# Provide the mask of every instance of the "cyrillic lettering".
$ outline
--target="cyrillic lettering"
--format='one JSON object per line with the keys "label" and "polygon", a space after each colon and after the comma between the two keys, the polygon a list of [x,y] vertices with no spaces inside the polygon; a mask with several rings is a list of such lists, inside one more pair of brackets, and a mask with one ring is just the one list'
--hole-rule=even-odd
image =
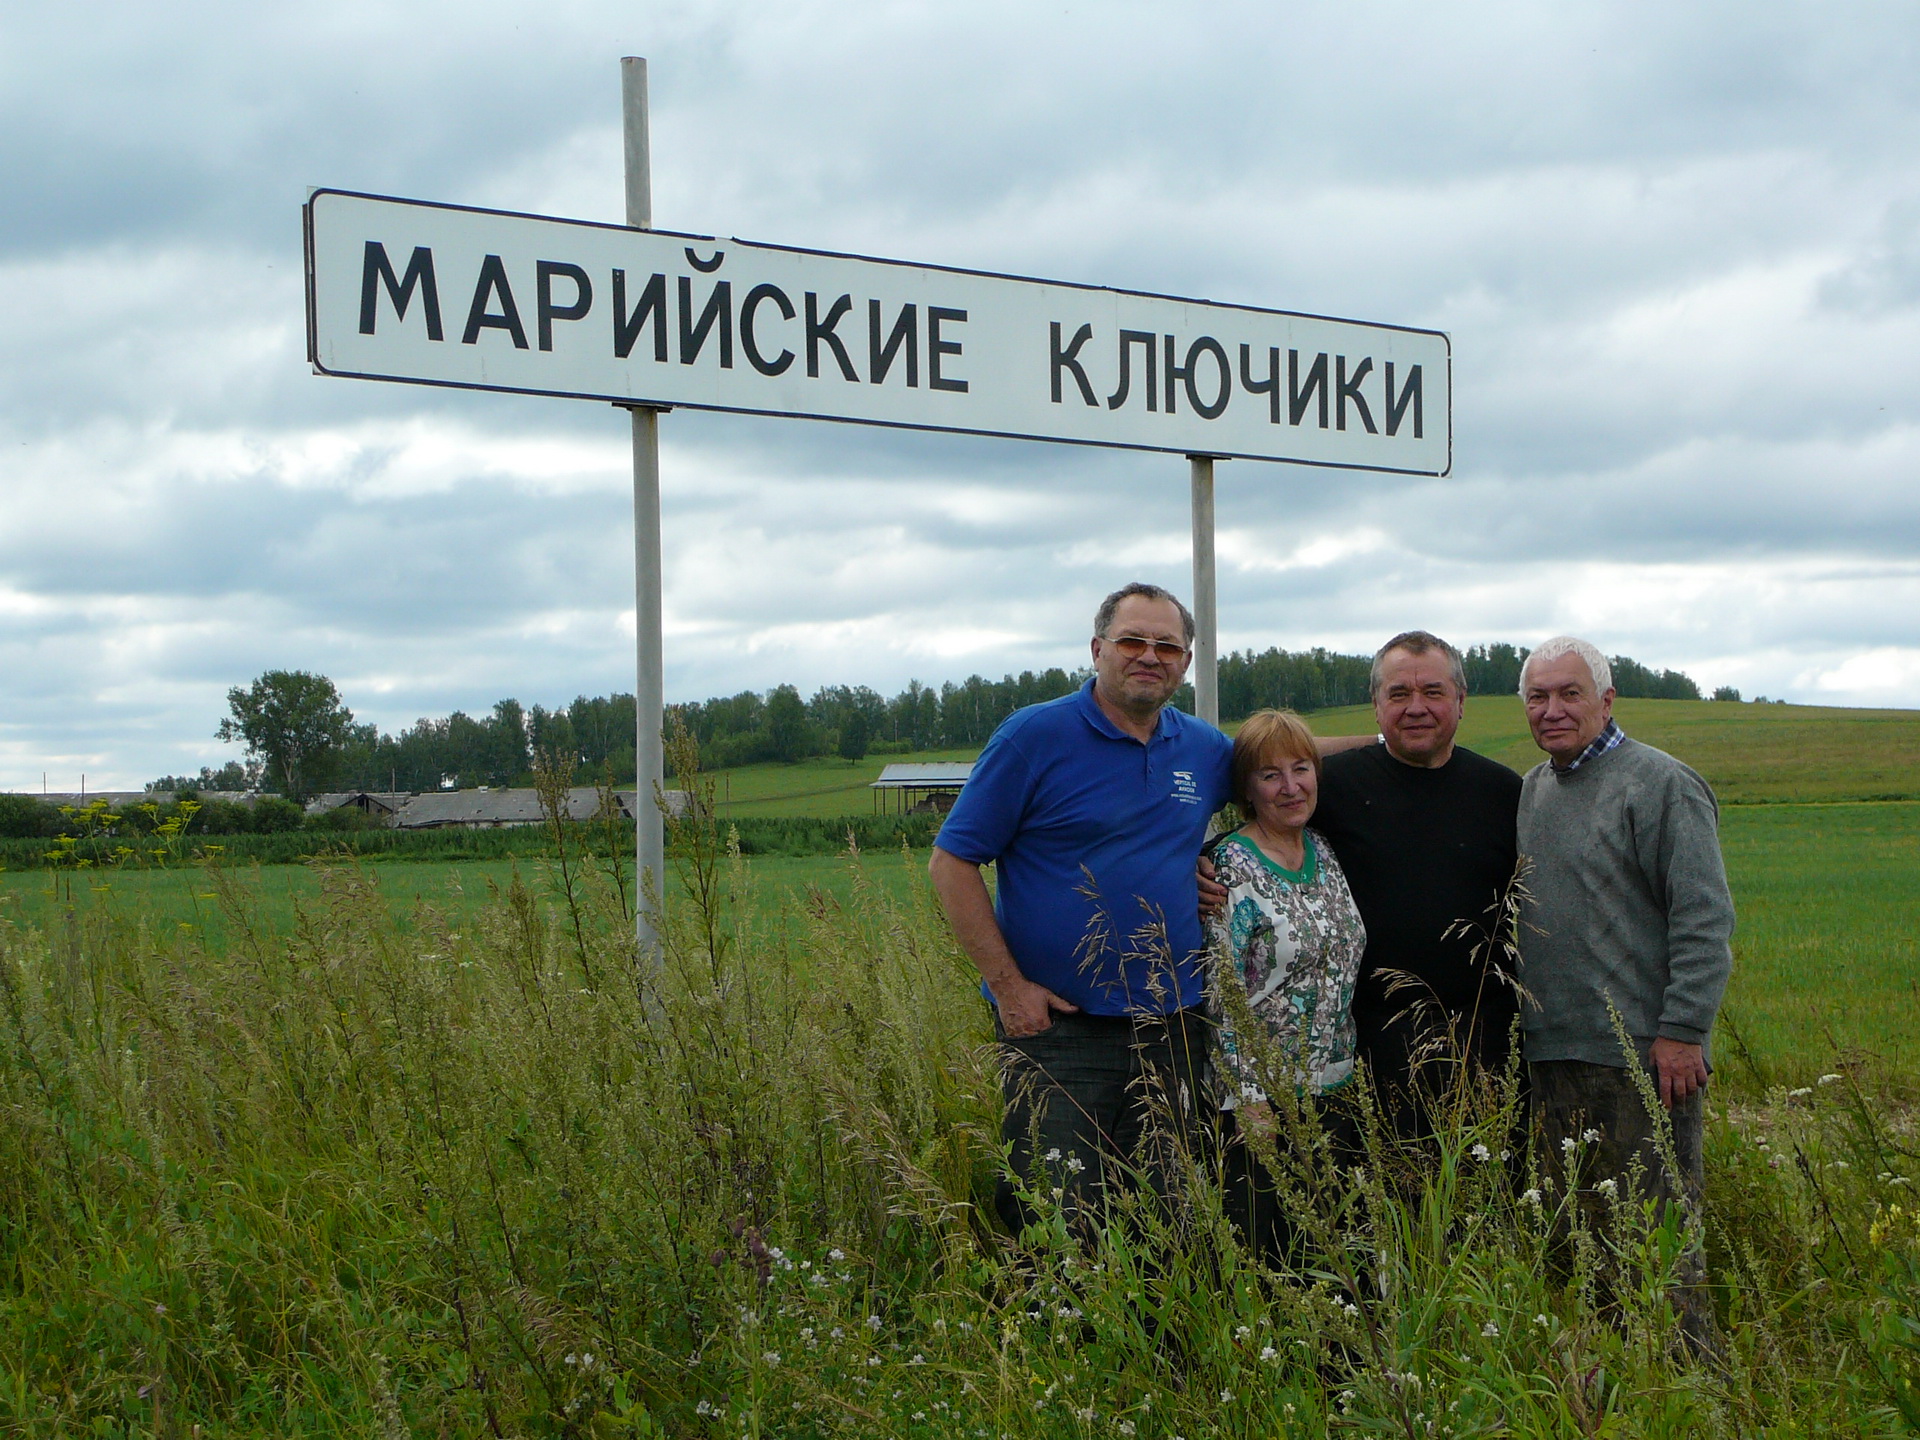
{"label": "cyrillic lettering", "polygon": [[1416,363],[1410,368],[1405,385],[1397,399],[1395,395],[1395,363],[1389,361],[1385,363],[1386,411],[1386,434],[1390,437],[1396,435],[1411,402],[1414,438],[1423,439],[1423,400],[1422,367]]}
{"label": "cyrillic lettering", "polygon": [[420,245],[413,250],[403,281],[396,278],[383,244],[370,240],[365,244],[359,334],[374,334],[379,287],[382,282],[400,320],[404,321],[416,284],[420,289],[428,339],[443,342],[444,336],[431,249]]}
{"label": "cyrillic lettering", "polygon": [[711,332],[718,324],[720,368],[733,368],[733,337],[730,281],[718,281],[697,322],[693,318],[692,283],[690,277],[682,276],[678,278],[679,320],[679,362],[684,365],[693,365]]}
{"label": "cyrillic lettering", "polygon": [[824,340],[831,349],[844,379],[857,382],[858,376],[844,345],[835,332],[836,324],[852,309],[851,295],[844,294],[833,301],[823,323],[818,315],[818,296],[814,291],[805,294],[806,372],[809,377],[819,377],[819,343]]}
{"label": "cyrillic lettering", "polygon": [[1157,394],[1155,335],[1150,332],[1123,330],[1119,332],[1119,378],[1116,391],[1107,400],[1108,409],[1117,409],[1125,403],[1129,395],[1131,386],[1129,345],[1139,344],[1143,350],[1146,371],[1145,388],[1147,409],[1156,412],[1158,403]]}
{"label": "cyrillic lettering", "polygon": [[1079,351],[1092,337],[1093,331],[1090,323],[1083,323],[1075,333],[1072,341],[1063,352],[1061,345],[1061,322],[1050,322],[1050,361],[1052,402],[1058,404],[1062,402],[1062,370],[1070,370],[1085,404],[1097,407],[1098,401],[1084,369],[1077,359]]}
{"label": "cyrillic lettering", "polygon": [[744,299],[739,316],[740,339],[751,365],[762,375],[777,376],[790,367],[795,358],[794,352],[784,348],[776,358],[770,361],[763,356],[757,345],[754,329],[755,308],[764,300],[775,301],[783,319],[791,321],[797,313],[789,298],[774,284],[761,284],[750,291]]}
{"label": "cyrillic lettering", "polygon": [[941,370],[942,355],[961,355],[963,347],[960,342],[945,340],[941,335],[942,323],[966,323],[968,316],[967,310],[932,306],[927,307],[928,358],[928,384],[931,389],[965,393],[969,388],[966,380],[943,377]]}
{"label": "cyrillic lettering", "polygon": [[662,364],[668,361],[669,351],[666,288],[666,275],[655,272],[648,281],[634,310],[629,314],[626,307],[626,272],[617,268],[612,271],[616,358],[628,358],[641,331],[651,317],[654,325],[654,359]]}
{"label": "cyrillic lettering", "polygon": [[1240,347],[1240,374],[1242,386],[1248,393],[1256,395],[1265,394],[1269,397],[1270,423],[1276,424],[1280,423],[1280,397],[1277,347],[1269,347],[1269,364],[1268,375],[1265,381],[1256,381],[1251,372],[1251,347],[1243,343]]}
{"label": "cyrillic lettering", "polygon": [[1359,410],[1360,417],[1368,433],[1378,433],[1368,405],[1358,388],[1374,365],[1371,357],[1365,357],[1349,379],[1346,369],[1346,356],[1336,356],[1336,373],[1337,381],[1336,428],[1342,431],[1346,429],[1346,406],[1350,398]]}
{"label": "cyrillic lettering", "polygon": [[[592,298],[592,286],[584,269],[575,264],[541,260],[536,265],[537,293],[537,328],[539,350],[549,351],[553,349],[552,331],[554,319],[575,321],[584,317],[590,309]],[[570,306],[557,307],[552,304],[552,280],[557,275],[570,279],[576,285],[576,298]]]}
{"label": "cyrillic lettering", "polygon": [[[470,307],[462,343],[475,345],[481,328],[496,328],[508,331],[516,348],[524,350],[529,346],[507,278],[503,261],[498,254],[485,255]],[[496,293],[500,297],[501,311],[496,315],[489,309],[489,302]]]}
{"label": "cyrillic lettering", "polygon": [[904,304],[891,330],[882,342],[882,306],[876,298],[868,301],[869,313],[869,332],[870,382],[877,385],[883,383],[899,353],[904,349],[906,383],[909,388],[917,388],[919,375],[918,358],[918,309],[915,303]]}
{"label": "cyrillic lettering", "polygon": [[1320,351],[1310,368],[1305,391],[1301,390],[1299,376],[1299,351],[1289,349],[1289,423],[1295,427],[1300,424],[1310,399],[1318,392],[1318,425],[1323,429],[1328,427],[1328,354]]}
{"label": "cyrillic lettering", "polygon": [[[1165,408],[1168,414],[1176,414],[1176,381],[1183,383],[1190,405],[1202,418],[1213,419],[1223,413],[1230,399],[1233,378],[1231,364],[1222,346],[1214,337],[1203,336],[1195,340],[1187,349],[1184,365],[1176,365],[1176,338],[1167,334],[1164,338]],[[1200,401],[1193,374],[1196,356],[1203,353],[1211,354],[1215,358],[1219,375],[1219,387],[1214,402],[1205,405]]]}

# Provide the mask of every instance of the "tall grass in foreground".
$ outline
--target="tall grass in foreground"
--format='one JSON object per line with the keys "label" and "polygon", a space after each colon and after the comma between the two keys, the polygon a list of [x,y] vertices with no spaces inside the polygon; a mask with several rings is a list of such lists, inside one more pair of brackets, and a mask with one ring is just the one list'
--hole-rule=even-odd
{"label": "tall grass in foreground", "polygon": [[662,964],[639,963],[617,873],[589,863],[556,875],[517,877],[460,929],[424,907],[404,932],[389,923],[374,870],[338,865],[290,930],[271,930],[244,878],[212,871],[234,939],[218,954],[102,909],[41,932],[0,927],[0,1418],[27,1435],[1260,1436],[1348,1431],[1399,1435],[1884,1434],[1920,1427],[1920,1230],[1912,1188],[1914,1124],[1854,1078],[1714,1108],[1706,1228],[1729,1354],[1710,1371],[1675,1350],[1660,1288],[1677,1233],[1623,1213],[1619,1233],[1648,1278],[1602,1314],[1592,1240],[1562,1279],[1548,1240],[1560,1202],[1502,1150],[1503,1115],[1457,1124],[1423,1163],[1424,1187],[1396,1187],[1386,1154],[1352,1192],[1301,1191],[1310,1255],[1301,1277],[1271,1274],[1238,1248],[1204,1184],[1171,1216],[1135,1207],[1087,1252],[1057,1223],[1018,1252],[987,1218],[999,1160],[997,1079],[978,987],[922,888],[902,904],[858,882],[846,905],[814,895],[795,916],[762,909],[747,865],[710,830],[685,833]]}

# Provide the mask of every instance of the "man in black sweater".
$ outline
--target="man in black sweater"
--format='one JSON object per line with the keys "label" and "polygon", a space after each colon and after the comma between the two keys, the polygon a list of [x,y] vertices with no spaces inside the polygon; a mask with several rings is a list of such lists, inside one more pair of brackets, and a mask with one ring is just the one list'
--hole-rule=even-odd
{"label": "man in black sweater", "polygon": [[1459,652],[1430,632],[1412,631],[1393,637],[1374,657],[1370,686],[1382,741],[1327,755],[1313,824],[1332,843],[1366,927],[1367,944],[1353,1004],[1359,1048],[1393,1131],[1409,1139],[1431,1132],[1433,1106],[1462,1080],[1505,1072],[1518,1008],[1502,901],[1514,874],[1520,777],[1508,768],[1454,744],[1467,696]]}

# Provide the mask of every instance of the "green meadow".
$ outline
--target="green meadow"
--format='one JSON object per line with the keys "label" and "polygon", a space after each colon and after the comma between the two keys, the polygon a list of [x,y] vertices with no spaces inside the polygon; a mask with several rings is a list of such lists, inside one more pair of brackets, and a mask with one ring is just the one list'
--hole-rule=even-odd
{"label": "green meadow", "polygon": [[[1507,1146],[1512,1095],[1471,1096],[1418,1155],[1373,1134],[1363,1171],[1340,1176],[1309,1142],[1268,1156],[1303,1246],[1296,1264],[1273,1270],[1228,1231],[1203,1165],[1173,1208],[1130,1203],[1087,1245],[1038,1189],[1043,1223],[1015,1242],[991,1220],[999,1101],[984,1008],[924,883],[925,851],[737,858],[726,851],[727,812],[680,835],[660,960],[638,963],[620,883],[605,857],[358,861],[0,874],[0,1431],[30,1436],[939,1437],[1166,1437],[1895,1435],[1920,1433],[1920,953],[1920,819],[1913,714],[1629,701],[1622,722],[1701,768],[1723,795],[1723,844],[1741,916],[1708,1137],[1709,1199],[1700,1219],[1724,1350],[1706,1359],[1677,1346],[1664,1294],[1685,1235],[1622,1196],[1603,1235]],[[734,813],[866,814],[865,768],[836,762],[731,772]],[[1511,764],[1532,761],[1515,702],[1472,701],[1468,742]],[[1325,734],[1366,728],[1358,710],[1313,717]]]}

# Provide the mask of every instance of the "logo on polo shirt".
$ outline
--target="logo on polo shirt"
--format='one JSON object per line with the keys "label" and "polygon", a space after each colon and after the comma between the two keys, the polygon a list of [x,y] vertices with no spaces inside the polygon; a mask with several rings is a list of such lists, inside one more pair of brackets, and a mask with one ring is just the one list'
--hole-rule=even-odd
{"label": "logo on polo shirt", "polygon": [[1201,803],[1193,771],[1174,770],[1173,775],[1174,787],[1170,797],[1182,803],[1193,804]]}

